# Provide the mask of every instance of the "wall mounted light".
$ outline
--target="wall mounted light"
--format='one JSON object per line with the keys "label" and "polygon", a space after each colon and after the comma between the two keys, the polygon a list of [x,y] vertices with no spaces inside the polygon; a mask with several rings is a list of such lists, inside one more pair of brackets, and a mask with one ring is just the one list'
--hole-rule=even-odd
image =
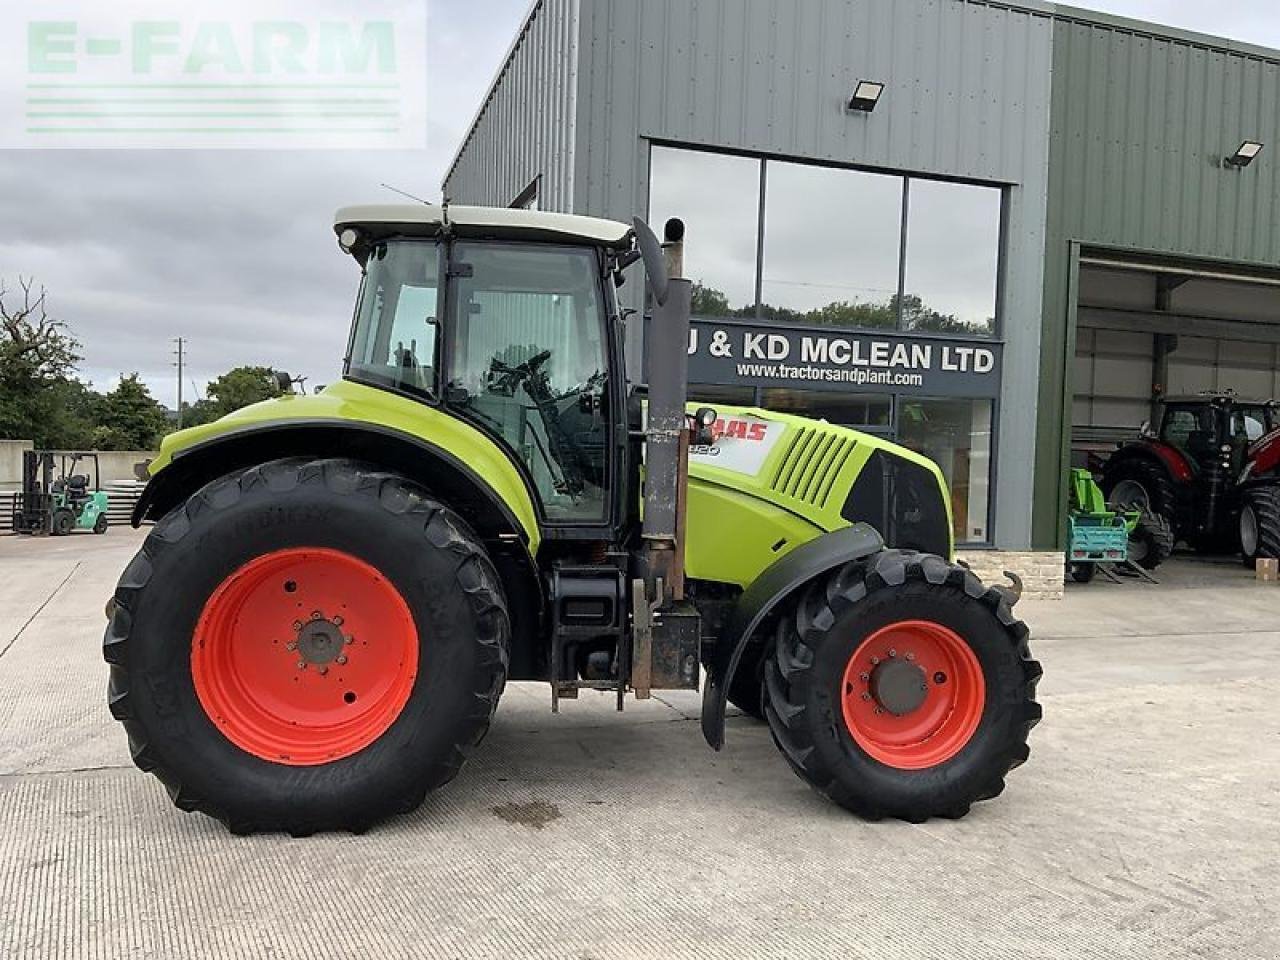
{"label": "wall mounted light", "polygon": [[867,80],[859,80],[847,105],[848,109],[852,111],[869,112],[873,111],[877,105],[884,91],[885,83]]}
{"label": "wall mounted light", "polygon": [[1225,163],[1231,167],[1242,168],[1246,167],[1264,150],[1264,144],[1256,141],[1245,140],[1234,154],[1225,158]]}

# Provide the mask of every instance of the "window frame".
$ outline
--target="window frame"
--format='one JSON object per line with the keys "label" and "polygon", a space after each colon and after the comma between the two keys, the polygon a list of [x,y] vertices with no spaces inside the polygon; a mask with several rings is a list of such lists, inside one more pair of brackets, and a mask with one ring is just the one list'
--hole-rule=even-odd
{"label": "window frame", "polygon": [[396,242],[434,244],[437,250],[437,322],[435,326],[433,385],[429,391],[412,390],[401,383],[376,378],[360,376],[358,370],[353,373],[352,364],[356,343],[357,327],[369,280],[369,264],[374,258],[373,254],[362,264],[361,279],[354,307],[344,362],[342,379],[381,390],[434,407],[441,407],[442,393],[443,329],[444,323],[441,318],[447,308],[448,246],[443,237],[432,238],[395,235],[378,240],[377,248]]}
{"label": "window frame", "polygon": [[[653,184],[653,155],[656,150],[734,157],[758,162],[759,168],[759,194],[756,201],[756,235],[753,320],[764,323],[762,295],[770,163],[805,166],[886,176],[901,180],[901,212],[899,224],[898,275],[897,279],[898,311],[894,328],[894,333],[961,340],[999,341],[1003,339],[1005,288],[1008,241],[1009,193],[1010,184],[957,177],[936,176],[865,165],[840,163],[774,154],[717,148],[652,138],[648,140],[646,213],[652,218]],[[913,181],[974,186],[995,191],[998,195],[996,268],[992,330],[983,332],[961,333],[907,330],[904,326],[902,304],[905,294],[907,260],[909,252],[909,226],[911,185]],[[844,329],[874,332],[877,328],[851,326]]]}

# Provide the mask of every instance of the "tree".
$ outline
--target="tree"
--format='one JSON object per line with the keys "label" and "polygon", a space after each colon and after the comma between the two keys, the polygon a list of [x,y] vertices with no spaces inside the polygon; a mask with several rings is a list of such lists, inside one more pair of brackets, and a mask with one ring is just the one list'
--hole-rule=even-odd
{"label": "tree", "polygon": [[93,439],[95,448],[105,450],[152,450],[167,428],[167,417],[162,407],[151,395],[137,373],[121,377],[116,388],[101,398]]}
{"label": "tree", "polygon": [[214,405],[219,417],[253,404],[279,396],[281,392],[274,375],[272,368],[260,366],[241,366],[232,369],[209,383],[206,390],[207,397]]}
{"label": "tree", "polygon": [[85,412],[83,401],[87,388],[74,379],[79,345],[64,324],[52,318],[48,313],[47,291],[42,287],[36,293],[33,279],[19,277],[20,302],[14,302],[4,284],[0,280],[0,437],[31,440],[39,447],[66,447],[87,436],[88,423],[76,418]]}
{"label": "tree", "polygon": [[191,405],[183,404],[183,426],[193,426],[214,421],[238,409],[279,396],[281,392],[272,368],[261,366],[240,366],[228,371],[207,384],[205,398]]}
{"label": "tree", "polygon": [[692,315],[703,317],[723,317],[733,315],[727,296],[721,291],[706,286],[699,282],[695,282],[692,287]]}

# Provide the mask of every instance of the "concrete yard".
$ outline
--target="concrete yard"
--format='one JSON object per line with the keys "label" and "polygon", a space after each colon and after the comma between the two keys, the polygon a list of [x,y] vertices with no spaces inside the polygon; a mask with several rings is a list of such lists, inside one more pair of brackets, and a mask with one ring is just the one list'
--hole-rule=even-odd
{"label": "concrete yard", "polygon": [[605,697],[584,698],[553,717],[543,686],[510,686],[490,736],[458,780],[417,812],[363,836],[234,838],[215,822],[174,810],[159,783],[131,766],[123,732],[106,711],[100,648],[104,602],[141,535],[114,527],[107,535],[40,541],[0,537],[0,958],[246,957],[849,957],[1276,958],[1280,952],[1280,585],[1259,585],[1236,564],[1173,563],[1161,587],[1099,583],[1069,590],[1066,601],[1022,604],[1046,672],[1041,688],[1046,720],[1032,734],[1032,761],[1012,775],[1007,792],[960,822],[867,824],[849,817],[806,788],[786,767],[763,726],[740,716],[731,720],[727,749],[714,755],[700,739],[694,695],[668,696],[615,715]]}

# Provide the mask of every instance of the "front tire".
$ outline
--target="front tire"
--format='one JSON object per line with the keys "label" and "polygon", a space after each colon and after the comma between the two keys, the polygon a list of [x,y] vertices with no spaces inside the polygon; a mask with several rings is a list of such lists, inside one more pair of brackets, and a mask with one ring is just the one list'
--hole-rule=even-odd
{"label": "front tire", "polygon": [[126,727],[134,762],[163,781],[177,807],[207,813],[238,833],[285,831],[295,835],[342,829],[359,832],[392,815],[415,809],[428,792],[450,781],[485,733],[505,682],[510,626],[498,575],[484,549],[462,520],[409,480],[345,460],[286,460],[266,464],[214,481],[159,521],[120,580],[103,650],[111,669],[109,700],[112,713]]}
{"label": "front tire", "polygon": [[1013,617],[1006,599],[967,571],[936,556],[886,550],[868,560],[852,563],[811,585],[780,620],[766,667],[766,713],[775,741],[797,774],[841,806],[870,820],[892,817],[919,823],[931,817],[961,818],[975,802],[1001,794],[1005,775],[1028,758],[1027,736],[1042,714],[1033,694],[1042,669],[1029,653],[1027,628]]}
{"label": "front tire", "polygon": [[74,529],[75,523],[75,516],[69,509],[61,508],[55,511],[51,520],[51,533],[55,536],[67,536],[71,534]]}
{"label": "front tire", "polygon": [[108,519],[106,514],[100,514],[96,520],[93,529],[93,533],[97,535],[102,535],[106,533],[108,528]]}
{"label": "front tire", "polygon": [[1239,546],[1245,565],[1251,568],[1255,566],[1258,559],[1267,558],[1280,558],[1280,486],[1264,486],[1249,490],[1244,494],[1239,521]]}
{"label": "front tire", "polygon": [[764,668],[765,650],[759,646],[752,646],[747,649],[742,660],[730,681],[727,697],[729,702],[751,718],[762,721],[765,719],[764,706]]}
{"label": "front tire", "polygon": [[1172,555],[1175,544],[1175,535],[1166,517],[1145,509],[1129,538],[1129,558],[1145,570],[1152,571],[1160,567]]}

